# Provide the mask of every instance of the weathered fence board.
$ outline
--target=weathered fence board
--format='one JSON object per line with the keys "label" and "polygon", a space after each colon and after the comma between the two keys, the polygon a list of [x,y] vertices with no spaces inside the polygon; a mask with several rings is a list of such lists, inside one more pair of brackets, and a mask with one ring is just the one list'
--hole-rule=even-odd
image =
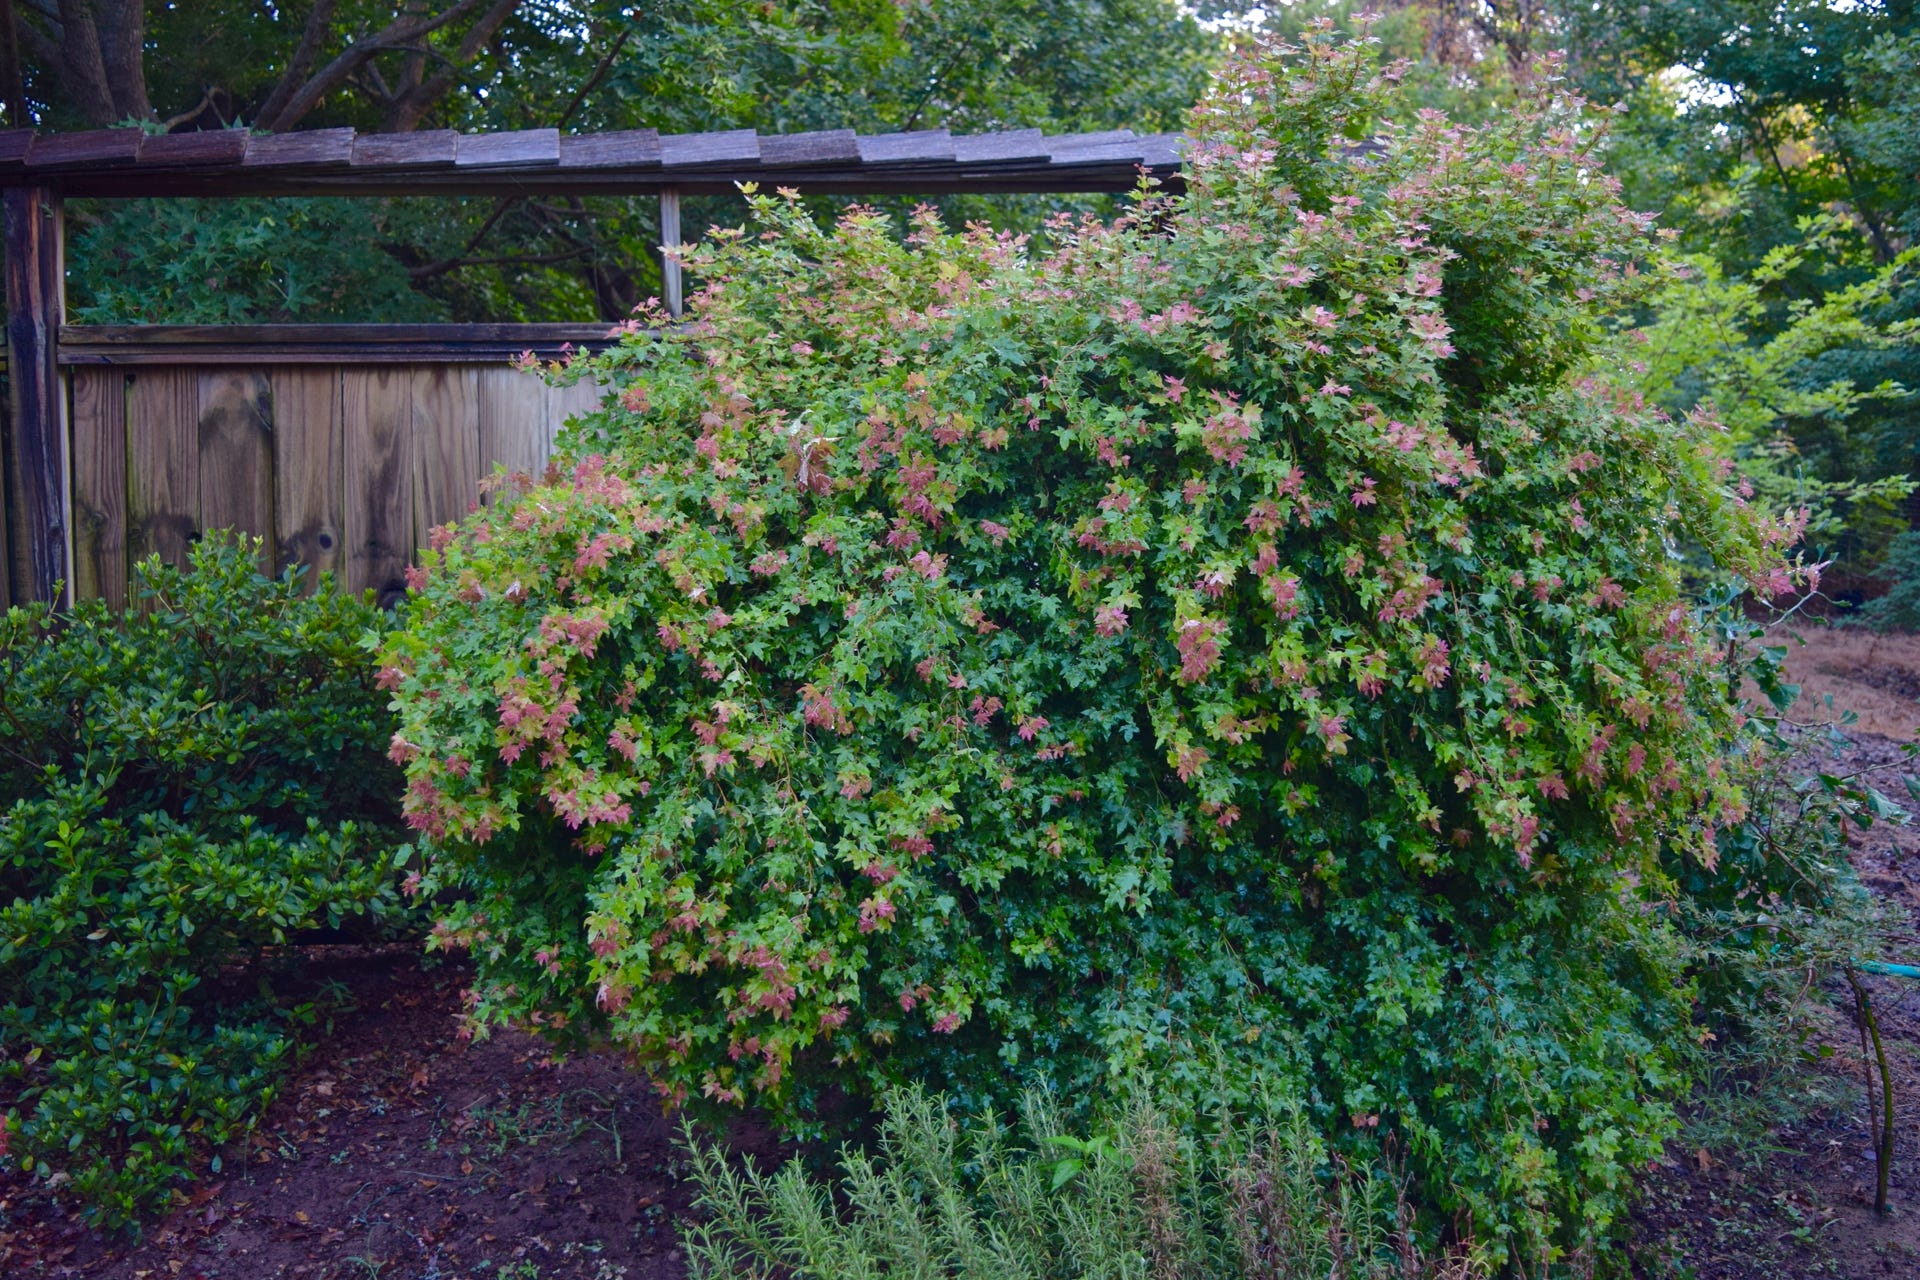
{"label": "weathered fence board", "polygon": [[349,368],[343,371],[343,402],[346,430],[345,581],[351,589],[373,588],[384,606],[398,600],[405,591],[404,573],[413,547],[413,367],[387,367]]}
{"label": "weathered fence board", "polygon": [[200,373],[198,430],[200,497],[199,522],[202,529],[234,528],[256,533],[263,539],[260,569],[269,570],[274,562],[271,384],[265,375],[256,369],[204,371]]}
{"label": "weathered fence board", "polygon": [[412,427],[417,458],[414,466],[413,545],[427,545],[432,528],[459,519],[477,504],[482,473],[479,451],[479,419],[475,370],[448,366],[427,366],[414,369]]}
{"label": "weathered fence board", "polygon": [[341,398],[341,376],[338,368],[306,366],[273,366],[271,372],[274,413],[273,431],[275,504],[274,529],[278,570],[296,564],[309,565],[309,590],[324,572],[339,574],[343,568],[344,514],[344,422]]}
{"label": "weathered fence board", "polygon": [[129,556],[135,561],[156,553],[169,563],[184,564],[191,544],[202,532],[199,517],[199,372],[192,368],[149,368],[131,376],[127,405]]}
{"label": "weathered fence board", "polygon": [[[475,369],[478,410],[478,452],[489,475],[494,464],[502,467],[509,478],[518,472],[537,478],[550,451],[554,418],[548,409],[550,389],[540,380],[512,368],[484,367]],[[543,424],[539,432],[525,430],[524,423],[535,420]]]}
{"label": "weathered fence board", "polygon": [[128,560],[127,489],[127,374],[117,369],[75,370],[72,381],[74,520],[74,599],[101,598],[117,610],[126,604]]}
{"label": "weathered fence board", "polygon": [[329,570],[346,589],[375,591],[383,604],[395,603],[405,591],[405,571],[435,526],[464,517],[480,499],[480,481],[500,466],[539,475],[561,419],[593,407],[601,392],[593,383],[551,389],[538,376],[502,366],[418,360],[409,364],[222,364],[194,361],[175,366],[71,366],[75,595],[121,605],[129,599],[129,566],[150,553],[183,564],[193,541],[206,530],[231,527],[263,538],[263,567],[310,566],[313,578]]}
{"label": "weathered fence board", "polygon": [[560,425],[572,417],[592,411],[598,404],[603,394],[602,387],[584,379],[568,387],[548,387],[547,416],[549,430],[546,442],[546,453],[542,453],[542,465],[547,452],[551,452],[555,436]]}

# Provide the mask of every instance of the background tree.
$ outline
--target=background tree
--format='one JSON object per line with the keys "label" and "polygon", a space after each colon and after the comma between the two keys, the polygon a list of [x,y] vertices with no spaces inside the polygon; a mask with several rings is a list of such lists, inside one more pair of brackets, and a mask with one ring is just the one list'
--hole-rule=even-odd
{"label": "background tree", "polygon": [[[752,126],[771,133],[813,128],[1175,129],[1200,90],[1219,41],[1168,0],[972,0],[905,7],[884,0],[830,0],[740,7],[703,0],[535,0],[386,5],[324,0],[279,15],[241,0],[150,10],[141,121],[172,128],[352,125],[360,129],[657,128],[670,133]],[[72,289],[81,320],[564,319],[623,318],[657,286],[655,209],[649,200],[401,201],[344,206],[298,201],[103,205],[78,210]],[[25,23],[39,41],[29,94],[44,126],[101,124],[67,96],[45,16]],[[1038,201],[953,201],[949,212],[1037,222]],[[277,254],[272,241],[290,223],[332,230],[300,253]],[[690,202],[689,227],[736,215],[735,200]],[[315,253],[335,254],[330,274]],[[322,287],[325,275],[354,287]]]}
{"label": "background tree", "polygon": [[[1713,287],[1742,290],[1739,325],[1720,324],[1691,285],[1673,293],[1647,317],[1669,342],[1663,386],[1650,388],[1673,410],[1711,396],[1729,416],[1767,421],[1743,443],[1785,493],[1856,495],[1831,507],[1825,554],[1839,557],[1838,589],[1854,594],[1874,572],[1889,539],[1919,514],[1903,495],[1920,469],[1920,351],[1914,337],[1920,302],[1910,250],[1920,225],[1920,10],[1912,0],[1841,6],[1818,0],[1738,0],[1712,5],[1656,0],[1601,9],[1563,3],[1558,18],[1578,86],[1600,101],[1619,101],[1612,163],[1634,207],[1658,211]],[[1768,378],[1745,379],[1737,371],[1757,357],[1770,369]],[[1702,357],[1687,368],[1671,357],[1690,348]]]}
{"label": "background tree", "polygon": [[[1589,4],[1566,0],[1391,0],[1377,31],[1381,59],[1407,59],[1408,108],[1438,108],[1469,122],[1509,108],[1516,88],[1540,75],[1560,76],[1593,101],[1614,105],[1606,154],[1632,208],[1657,213],[1693,272],[1627,318],[1651,338],[1641,351],[1645,393],[1676,414],[1710,401],[1736,429],[1745,461],[1767,499],[1815,507],[1812,543],[1839,563],[1828,584],[1845,596],[1872,589],[1889,540],[1916,515],[1910,496],[1920,460],[1920,353],[1914,337],[1920,302],[1909,252],[1920,224],[1920,17],[1912,0],[1835,7],[1821,0]],[[1323,13],[1347,23],[1367,4],[1322,0],[1273,10],[1267,25],[1292,35]]]}
{"label": "background tree", "polygon": [[224,127],[238,121],[277,132],[296,127],[324,106],[333,123],[356,123],[391,131],[416,128],[463,80],[514,54],[541,26],[572,6],[532,0],[404,0],[399,4],[325,0],[286,6],[230,0],[184,5],[132,0],[15,0],[9,11],[27,60],[25,82],[34,123],[69,128],[159,122],[168,127]]}

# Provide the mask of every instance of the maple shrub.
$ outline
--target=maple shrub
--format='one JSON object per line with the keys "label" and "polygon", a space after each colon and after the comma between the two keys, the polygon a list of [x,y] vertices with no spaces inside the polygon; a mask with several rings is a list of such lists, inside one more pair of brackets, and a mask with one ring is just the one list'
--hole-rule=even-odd
{"label": "maple shrub", "polygon": [[1773,591],[1793,529],[1763,520],[1733,487],[1714,427],[1670,418],[1591,375],[1610,314],[1657,278],[1655,233],[1595,170],[1596,120],[1546,87],[1535,107],[1474,130],[1427,113],[1393,125],[1396,87],[1361,45],[1325,37],[1242,54],[1194,114],[1183,194],[1147,192],[1115,222],[1057,218],[1044,244],[919,216],[906,234],[862,209],[819,227],[790,196],[749,195],[757,224],[686,252],[700,287],[683,326],[646,313],[614,348],[570,368],[610,386],[604,408],[569,427],[544,478],[436,536],[380,672],[403,718],[393,745],[430,861],[425,888],[462,895],[436,936],[477,955],[476,1026],[508,1017],[629,1045],[670,1101],[761,1105],[792,1129],[817,1132],[817,1091],[917,1081],[969,1108],[1002,1106],[1040,1079],[1074,1098],[1115,1077],[1198,1102],[1289,1091],[1347,1143],[1402,1142],[1421,1198],[1499,1257],[1591,1247],[1669,1127],[1689,997],[1658,911],[1674,856],[1706,861],[1741,800],[1721,761],[1738,713],[1681,583],[1677,544]]}

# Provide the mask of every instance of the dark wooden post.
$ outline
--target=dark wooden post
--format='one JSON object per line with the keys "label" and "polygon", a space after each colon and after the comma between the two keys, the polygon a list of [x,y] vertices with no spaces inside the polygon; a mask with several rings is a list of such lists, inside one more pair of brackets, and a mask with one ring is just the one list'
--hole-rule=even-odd
{"label": "dark wooden post", "polygon": [[65,450],[66,405],[55,353],[58,330],[64,318],[62,209],[59,197],[47,188],[19,187],[5,190],[5,277],[9,387],[6,487],[13,600],[56,600],[57,583],[67,584],[60,594],[70,598]]}

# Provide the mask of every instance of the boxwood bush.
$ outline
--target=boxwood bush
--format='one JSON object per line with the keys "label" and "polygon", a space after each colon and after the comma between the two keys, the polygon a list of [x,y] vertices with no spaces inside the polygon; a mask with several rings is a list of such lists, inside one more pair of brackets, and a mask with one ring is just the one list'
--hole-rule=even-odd
{"label": "boxwood bush", "polygon": [[137,567],[142,604],[121,617],[96,600],[64,613],[34,604],[0,616],[0,1152],[77,1195],[94,1221],[118,1225],[165,1204],[181,1179],[205,1167],[211,1147],[247,1130],[269,1098],[313,1007],[276,994],[255,962],[264,948],[318,928],[367,927],[400,913],[398,775],[382,754],[392,724],[360,641],[382,618],[372,604],[324,589],[308,595],[292,575],[271,581],[255,572],[258,544],[219,534],[196,544],[187,573],[151,559]]}
{"label": "boxwood bush", "polygon": [[860,208],[823,228],[788,195],[750,194],[756,229],[715,233],[689,259],[701,281],[683,327],[642,315],[616,348],[571,370],[611,384],[605,407],[568,430],[544,478],[437,538],[382,669],[404,721],[391,745],[438,884],[469,894],[437,933],[479,957],[477,1016],[613,1037],[633,1050],[670,1101],[765,1105],[789,1127],[817,1132],[819,1090],[917,1080],[972,1108],[1006,1104],[1037,1080],[1076,1098],[1107,1077],[1150,1077],[1163,1099],[1234,1102],[1261,1084],[1297,1096],[1327,1133],[1360,1147],[1398,1133],[1420,1198],[1495,1259],[1591,1258],[1636,1169],[1659,1152],[1689,999],[1659,913],[1666,855],[1706,863],[1742,803],[1720,757],[1736,731],[1733,697],[1681,589],[1678,544],[1770,592],[1786,587],[1792,526],[1761,519],[1733,483],[1712,423],[1670,420],[1607,380],[1605,319],[1658,277],[1656,235],[1595,168],[1602,121],[1543,81],[1535,106],[1480,130],[1409,112],[1363,46],[1318,36],[1301,49],[1259,47],[1230,68],[1194,114],[1181,194],[1149,191],[1116,223],[1057,218],[1043,242],[916,217],[907,234]]}

